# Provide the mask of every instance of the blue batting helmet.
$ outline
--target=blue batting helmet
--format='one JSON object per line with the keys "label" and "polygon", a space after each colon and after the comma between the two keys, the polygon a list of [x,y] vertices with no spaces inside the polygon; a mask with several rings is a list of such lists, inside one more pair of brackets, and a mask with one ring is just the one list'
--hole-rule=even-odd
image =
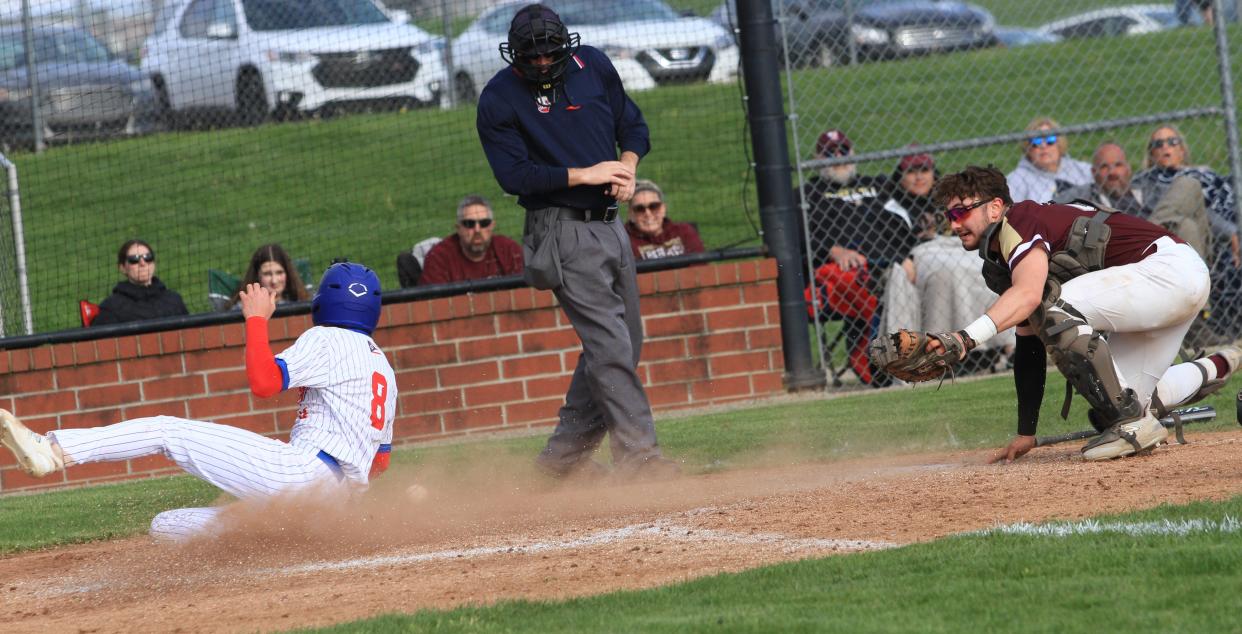
{"label": "blue batting helmet", "polygon": [[319,284],[318,289],[312,300],[312,320],[315,325],[330,325],[358,330],[370,335],[377,325],[381,310],[381,288],[377,275],[368,267],[355,263],[344,262],[331,265],[325,272]]}

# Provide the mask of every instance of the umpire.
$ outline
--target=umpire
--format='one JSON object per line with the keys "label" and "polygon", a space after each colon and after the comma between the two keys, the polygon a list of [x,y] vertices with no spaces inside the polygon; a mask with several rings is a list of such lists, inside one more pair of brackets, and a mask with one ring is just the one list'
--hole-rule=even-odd
{"label": "umpire", "polygon": [[617,201],[628,201],[633,194],[637,162],[650,148],[648,128],[638,108],[627,96],[614,66],[600,50],[579,44],[579,34],[569,32],[556,13],[543,4],[522,6],[511,22],[507,42],[499,44],[502,58],[509,64],[490,80],[479,96],[476,129],[497,182],[527,210],[524,234],[525,280],[536,289],[553,291],[584,345],[554,431],[535,463],[552,476],[590,478],[605,475],[606,469],[590,457],[608,431],[615,468],[624,477],[671,477],[679,471],[677,464],[660,456],[650,405],[636,371],[642,344],[642,328],[633,255],[623,223],[617,222]]}

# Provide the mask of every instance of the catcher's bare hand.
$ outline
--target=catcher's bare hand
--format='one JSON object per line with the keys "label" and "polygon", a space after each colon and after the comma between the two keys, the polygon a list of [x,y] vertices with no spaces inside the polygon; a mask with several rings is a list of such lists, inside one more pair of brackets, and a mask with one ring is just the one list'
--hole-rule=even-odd
{"label": "catcher's bare hand", "polygon": [[958,360],[963,360],[968,352],[976,346],[975,342],[969,337],[959,331],[950,333],[941,333],[929,337],[926,348],[928,352],[935,354],[944,354],[945,349],[940,338],[946,336],[956,339],[960,346],[960,352]]}
{"label": "catcher's bare hand", "polygon": [[989,465],[1002,461],[1006,463],[1010,463],[1024,455],[1036,446],[1036,436],[1017,435],[1007,446],[988,460]]}
{"label": "catcher's bare hand", "polygon": [[243,315],[247,319],[253,316],[258,316],[269,319],[275,311],[276,305],[276,295],[270,290],[257,283],[249,283],[247,288],[239,292],[239,301]]}

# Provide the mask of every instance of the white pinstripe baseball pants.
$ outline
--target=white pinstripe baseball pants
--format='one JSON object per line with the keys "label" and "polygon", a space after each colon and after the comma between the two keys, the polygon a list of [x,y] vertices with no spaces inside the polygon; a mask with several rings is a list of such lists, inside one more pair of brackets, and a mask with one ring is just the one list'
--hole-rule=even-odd
{"label": "white pinstripe baseball pants", "polygon": [[[188,473],[217,487],[242,500],[262,499],[315,486],[324,486],[327,495],[347,494],[348,488],[318,456],[319,448],[299,447],[240,428],[168,416],[158,416],[136,419],[98,428],[57,430],[48,434],[63,450],[66,466],[94,462],[127,460],[161,453]],[[151,535],[158,539],[178,541],[213,531],[213,525],[222,507],[170,509],[152,519]]]}

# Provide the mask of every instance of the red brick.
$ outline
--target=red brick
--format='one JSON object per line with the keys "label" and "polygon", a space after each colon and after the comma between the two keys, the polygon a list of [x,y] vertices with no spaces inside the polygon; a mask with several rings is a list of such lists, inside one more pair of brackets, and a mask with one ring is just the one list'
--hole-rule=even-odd
{"label": "red brick", "polygon": [[30,350],[19,350],[9,352],[10,368],[10,372],[24,372],[29,370],[33,367],[33,363]]}
{"label": "red brick", "polygon": [[759,371],[765,371],[770,369],[768,352],[763,351],[714,356],[708,359],[709,369],[712,377],[717,377],[741,374],[752,374]]}
{"label": "red brick", "polygon": [[735,377],[723,378],[691,383],[691,396],[696,401],[714,401],[722,398],[751,395],[749,376],[737,376]]}
{"label": "red brick", "polygon": [[122,376],[125,381],[132,381],[155,377],[163,377],[182,374],[184,365],[180,354],[172,354],[167,356],[153,357],[148,357],[141,360],[127,362],[122,367]]}
{"label": "red brick", "polygon": [[438,322],[453,319],[452,306],[448,298],[439,298],[425,301],[431,314],[431,322]]}
{"label": "red brick", "polygon": [[70,429],[99,427],[121,422],[124,418],[120,409],[105,409],[82,412],[68,413],[60,415],[59,425],[60,429]]}
{"label": "red brick", "polygon": [[423,301],[410,302],[409,307],[411,319],[411,323],[427,323],[433,321],[431,309],[428,302]]}
{"label": "red brick", "polygon": [[36,369],[47,369],[55,366],[50,346],[45,346],[32,349],[31,354],[31,360],[32,366]]}
{"label": "red brick", "polygon": [[446,431],[463,431],[469,429],[491,428],[504,426],[503,412],[501,407],[482,407],[457,410],[443,413],[442,418]]}
{"label": "red brick", "polygon": [[499,369],[498,364],[494,359],[475,363],[446,367],[437,370],[440,384],[445,387],[493,382],[499,379]]}
{"label": "red brick", "polygon": [[399,393],[407,391],[417,391],[433,389],[439,386],[437,371],[434,369],[424,369],[426,370],[401,371],[396,373]]}
{"label": "red brick", "polygon": [[435,341],[442,342],[469,338],[496,335],[495,317],[491,315],[484,316],[455,319],[449,321],[439,322],[434,325],[435,335]]}
{"label": "red brick", "polygon": [[224,369],[240,369],[244,367],[244,354],[241,349],[231,348],[191,352],[184,354],[184,367],[186,373],[192,373]]}
{"label": "red brick", "polygon": [[202,343],[204,349],[216,349],[224,346],[224,326],[215,326],[213,327],[207,327],[202,329]]}
{"label": "red brick", "polygon": [[779,270],[777,262],[774,258],[765,258],[752,261],[755,265],[760,279],[769,280],[773,280],[778,276]]}
{"label": "red brick", "polygon": [[88,409],[117,406],[140,402],[142,398],[138,384],[134,383],[123,383],[116,385],[94,388],[87,388],[78,390],[78,403],[80,408]]}
{"label": "red brick", "polygon": [[249,411],[251,407],[250,399],[248,394],[229,394],[225,395],[215,395],[192,399],[188,401],[189,417],[194,419],[212,421],[226,415]]}
{"label": "red brick", "polygon": [[753,393],[757,396],[763,396],[776,394],[780,394],[786,391],[782,371],[775,371],[771,372],[760,372],[750,375]]}
{"label": "red brick", "polygon": [[685,383],[670,384],[648,387],[646,390],[650,404],[655,408],[668,407],[678,405],[685,405],[689,403],[689,386]]}
{"label": "red brick", "polygon": [[772,326],[765,328],[757,328],[747,331],[748,347],[753,350],[767,348],[781,348],[781,332],[779,326]]}
{"label": "red brick", "polygon": [[490,293],[492,302],[492,312],[500,314],[513,311],[513,291],[505,291],[497,291]]}
{"label": "red brick", "polygon": [[766,316],[766,324],[780,324],[780,305],[769,305],[764,308]]}
{"label": "red brick", "polygon": [[175,376],[166,378],[150,379],[142,383],[142,393],[144,398],[149,401],[183,398],[200,395],[206,392],[204,377],[198,373],[193,375]]}
{"label": "red brick", "polygon": [[157,356],[161,354],[160,345],[160,341],[158,333],[149,333],[149,334],[136,335],[138,352],[138,356]]}
{"label": "red brick", "polygon": [[580,348],[581,344],[576,334],[572,329],[567,328],[563,330],[528,333],[521,334],[521,346],[522,352],[529,353]]}
{"label": "red brick", "polygon": [[460,295],[449,297],[450,309],[454,318],[461,318],[473,315],[473,304],[470,293],[466,295]]}
{"label": "red brick", "polygon": [[203,328],[195,328],[182,331],[181,342],[182,350],[187,351],[198,350],[204,348],[203,341]]}
{"label": "red brick", "polygon": [[738,282],[743,283],[752,283],[760,280],[760,270],[757,261],[752,260],[738,263]]}
{"label": "red brick", "polygon": [[244,322],[240,324],[227,324],[221,326],[224,347],[237,347],[244,346],[245,338],[245,329]]}
{"label": "red brick", "polygon": [[115,339],[117,346],[117,359],[123,359],[136,358],[138,355],[138,342],[136,337],[130,336]]}
{"label": "red brick", "polygon": [[130,405],[123,408],[123,418],[127,420],[164,415],[186,418],[187,412],[185,401],[180,400],[160,403],[145,403]]}
{"label": "red brick", "polygon": [[96,349],[96,342],[92,341],[85,341],[72,344],[74,362],[78,364],[84,364],[93,363],[99,360],[99,356]]}
{"label": "red brick", "polygon": [[770,349],[769,352],[770,367],[774,369],[785,370],[783,349]]}
{"label": "red brick", "polygon": [[465,390],[465,406],[474,407],[512,402],[522,401],[525,397],[523,386],[521,382],[510,381],[485,385],[471,386]]}
{"label": "red brick", "polygon": [[60,390],[87,386],[109,384],[118,382],[120,376],[117,362],[104,362],[96,364],[61,368],[56,369],[56,383]]}
{"label": "red brick", "polygon": [[377,327],[377,331],[381,329],[387,329],[394,326],[412,323],[409,309],[410,303],[405,303],[393,304],[383,307],[381,314],[381,318]]}
{"label": "red brick", "polygon": [[556,311],[548,310],[530,310],[497,314],[497,323],[499,332],[504,333],[555,328],[557,326]]}
{"label": "red brick", "polygon": [[278,415],[272,411],[262,413],[250,413],[233,416],[223,416],[212,419],[213,422],[240,428],[264,435],[272,435],[278,431]]}
{"label": "red brick", "polygon": [[[14,413],[20,417],[22,423],[28,428],[37,433],[45,434],[49,432],[58,429],[60,424],[60,417],[56,415],[38,416],[28,416],[15,411]],[[5,453],[9,452],[0,452],[0,454]]]}
{"label": "red brick", "polygon": [[709,377],[707,361],[701,358],[691,358],[687,359],[657,363],[643,364],[651,378],[651,384],[676,383],[705,378]]}
{"label": "red brick", "polygon": [[526,399],[536,399],[557,396],[563,397],[567,392],[572,379],[572,374],[565,374],[553,377],[528,379],[524,382],[526,387]]}
{"label": "red brick", "polygon": [[752,306],[745,306],[724,310],[706,312],[708,328],[709,332],[718,332],[723,330],[747,328],[767,323],[765,319],[766,307]]}
{"label": "red brick", "polygon": [[54,372],[50,370],[42,370],[19,373],[0,374],[0,393],[11,395],[47,391],[54,389]]}
{"label": "red brick", "polygon": [[420,345],[398,349],[394,352],[397,360],[397,369],[410,369],[437,366],[458,362],[457,344],[452,342],[427,345]]}
{"label": "red brick", "polygon": [[675,270],[668,270],[655,273],[655,285],[657,290],[662,293],[667,293],[681,290],[680,279]]}
{"label": "red brick", "polygon": [[747,331],[736,330],[717,334],[708,334],[703,336],[688,338],[687,345],[691,356],[704,356],[743,351],[748,349]]}
{"label": "red brick", "polygon": [[7,492],[27,488],[46,488],[57,485],[63,485],[66,481],[64,472],[41,478],[35,478],[27,475],[19,469],[13,468],[0,471],[0,490]]}
{"label": "red brick", "polygon": [[777,289],[774,283],[767,282],[756,285],[746,286],[742,288],[742,301],[746,304],[765,304],[776,303],[778,299]]}
{"label": "red brick", "polygon": [[655,293],[656,289],[654,274],[648,273],[637,275],[638,291],[641,297],[646,297]]}
{"label": "red brick", "polygon": [[205,376],[207,384],[207,390],[212,393],[228,392],[249,389],[249,383],[243,371],[225,371],[213,372],[198,376]]}
{"label": "red brick", "polygon": [[72,466],[66,472],[69,482],[76,482],[96,478],[121,475],[129,473],[128,461],[120,461],[116,462],[95,462]]}
{"label": "red brick", "polygon": [[440,414],[419,414],[410,416],[401,416],[394,424],[394,438],[407,438],[419,436],[439,435],[445,432]]}
{"label": "red brick", "polygon": [[10,353],[4,350],[0,350],[0,376],[9,373],[11,368],[10,359]]}
{"label": "red brick", "polygon": [[687,311],[694,311],[705,309],[738,307],[741,303],[742,293],[738,287],[720,287],[699,290],[682,294],[682,301],[683,305]]}
{"label": "red brick", "polygon": [[463,341],[458,344],[460,362],[466,362],[482,359],[513,355],[519,353],[519,339],[517,335],[504,335],[488,339],[478,339]]}
{"label": "red brick", "polygon": [[400,397],[400,411],[419,412],[436,412],[462,408],[463,402],[462,389],[439,390],[430,392],[402,393]]}
{"label": "red brick", "polygon": [[726,262],[715,265],[718,285],[729,285],[738,282],[738,269],[741,264],[737,262]]}
{"label": "red brick", "polygon": [[63,390],[30,395],[14,397],[14,408],[13,412],[16,416],[23,417],[36,415],[75,411],[78,407],[74,392],[70,390]]}
{"label": "red brick", "polygon": [[161,355],[168,355],[182,351],[181,336],[181,331],[167,331],[159,333]]}
{"label": "red brick", "polygon": [[705,321],[701,313],[689,313],[677,315],[647,319],[646,335],[653,338],[666,336],[705,333]]}
{"label": "red brick", "polygon": [[539,422],[555,421],[557,419],[558,411],[564,402],[563,398],[552,398],[543,400],[506,404],[505,411],[507,424],[511,426]]}
{"label": "red brick", "polygon": [[641,358],[645,362],[683,358],[687,356],[686,339],[678,337],[661,339],[653,341],[644,341]]}
{"label": "red brick", "polygon": [[563,371],[560,354],[556,353],[535,355],[527,355],[501,361],[503,378],[510,379],[545,374],[559,373]]}
{"label": "red brick", "polygon": [[178,468],[175,463],[161,455],[154,455],[135,458],[130,460],[130,472],[135,474],[174,469]]}
{"label": "red brick", "polygon": [[683,312],[681,296],[677,294],[668,294],[664,295],[654,295],[641,298],[641,313],[646,317],[664,314],[679,314]]}

